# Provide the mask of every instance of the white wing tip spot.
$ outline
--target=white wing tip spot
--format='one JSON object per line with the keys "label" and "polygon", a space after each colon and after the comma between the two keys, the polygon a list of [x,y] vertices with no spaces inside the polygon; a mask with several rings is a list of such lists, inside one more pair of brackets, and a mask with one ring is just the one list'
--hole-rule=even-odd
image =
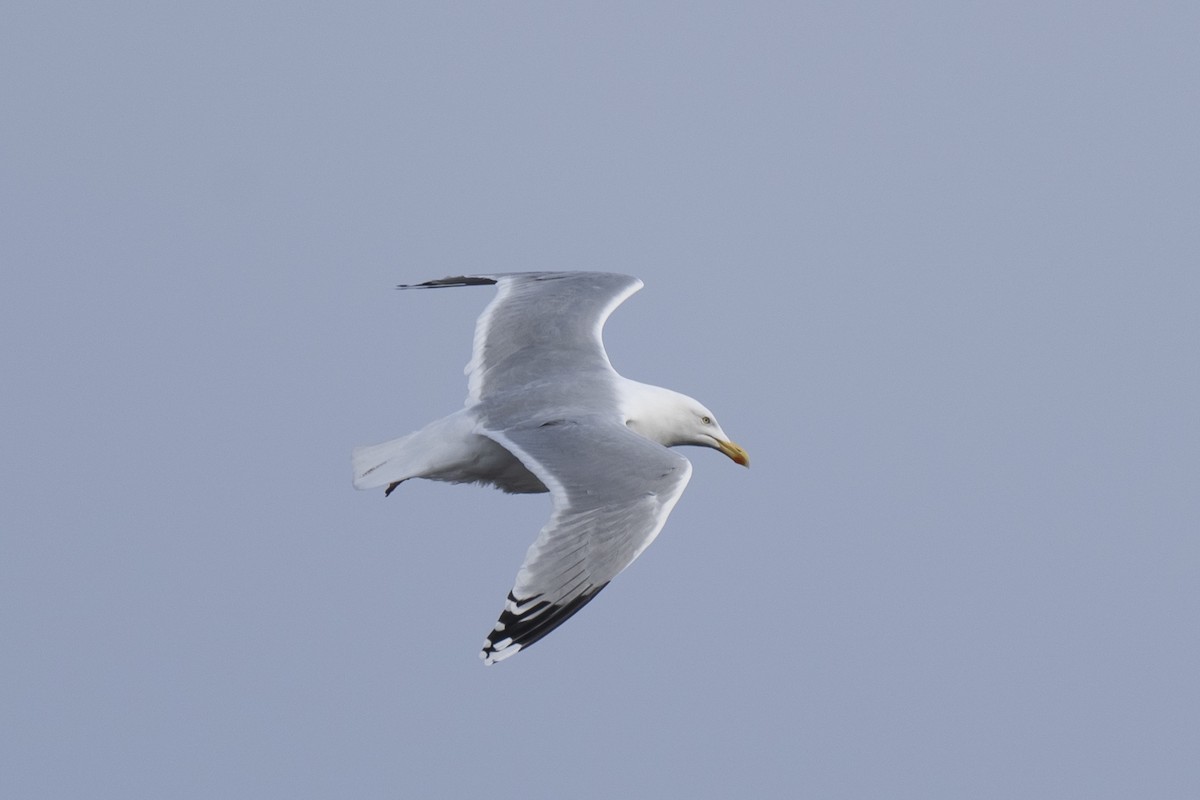
{"label": "white wing tip spot", "polygon": [[513,644],[511,638],[498,643],[493,643],[489,640],[485,640],[484,646],[479,655],[486,665],[490,666],[515,654],[521,650],[522,645],[518,644]]}

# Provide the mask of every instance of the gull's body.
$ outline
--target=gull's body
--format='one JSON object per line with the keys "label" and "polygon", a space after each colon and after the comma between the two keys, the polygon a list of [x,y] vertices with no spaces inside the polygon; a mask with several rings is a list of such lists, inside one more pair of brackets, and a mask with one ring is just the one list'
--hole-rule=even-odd
{"label": "gull's body", "polygon": [[354,484],[359,489],[386,487],[387,494],[408,478],[493,485],[509,493],[550,492],[554,503],[551,518],[529,549],[504,608],[480,655],[489,664],[503,659],[543,637],[586,604],[654,540],[687,483],[692,465],[668,447],[688,444],[714,447],[742,465],[749,463],[744,450],[730,442],[709,410],[686,395],[623,378],[614,371],[604,350],[600,331],[611,312],[643,285],[637,278],[605,273],[505,273],[451,278],[406,288],[498,284],[499,292],[477,321],[473,355],[467,367],[468,395],[465,408],[400,439],[354,450]]}

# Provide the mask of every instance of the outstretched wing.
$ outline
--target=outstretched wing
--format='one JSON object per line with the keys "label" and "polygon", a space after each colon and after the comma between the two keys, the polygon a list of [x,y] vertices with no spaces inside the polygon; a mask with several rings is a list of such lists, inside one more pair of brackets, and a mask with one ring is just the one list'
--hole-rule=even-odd
{"label": "outstretched wing", "polygon": [[544,272],[463,276],[441,279],[399,288],[436,288],[458,286],[498,284],[498,293],[477,320],[472,357],[465,370],[468,377],[468,406],[480,402],[487,397],[561,375],[578,376],[597,372],[612,373],[612,368],[602,343],[602,327],[613,310],[644,285],[641,280],[627,275],[590,272]]}
{"label": "outstretched wing", "polygon": [[552,491],[553,515],[528,551],[495,628],[488,634],[481,656],[488,665],[508,657],[545,636],[584,606],[655,539],[690,478],[692,465],[685,458],[633,432],[615,420],[587,416],[485,433],[510,450]]}

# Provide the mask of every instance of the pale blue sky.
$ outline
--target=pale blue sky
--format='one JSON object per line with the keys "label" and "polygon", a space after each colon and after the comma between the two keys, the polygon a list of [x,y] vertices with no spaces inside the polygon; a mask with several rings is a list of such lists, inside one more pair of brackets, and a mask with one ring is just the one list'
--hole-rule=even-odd
{"label": "pale blue sky", "polygon": [[[0,24],[0,350],[3,445],[0,449],[0,796],[27,798],[498,797],[1179,798],[1200,796],[1200,499],[1200,322],[1200,11],[1190,3],[864,4],[170,4],[14,2]],[[475,655],[549,506],[547,498],[411,483],[389,498],[351,490],[350,448],[408,432],[462,403],[473,323],[491,289],[399,294],[391,285],[471,271],[565,268],[628,271],[647,283],[609,322],[609,355],[622,373],[698,396],[753,458],[750,471],[693,448],[694,478],[657,542],[592,605],[525,654],[489,669]]]}

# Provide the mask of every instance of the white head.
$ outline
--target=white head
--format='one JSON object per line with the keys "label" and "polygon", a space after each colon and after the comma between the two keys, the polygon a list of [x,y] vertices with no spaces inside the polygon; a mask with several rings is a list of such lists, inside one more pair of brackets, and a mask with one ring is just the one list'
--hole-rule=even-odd
{"label": "white head", "polygon": [[710,447],[718,450],[740,465],[748,466],[749,460],[745,450],[732,442],[724,432],[711,411],[691,397],[660,387],[627,380],[622,388],[622,410],[628,427],[643,436],[665,446],[692,445]]}

